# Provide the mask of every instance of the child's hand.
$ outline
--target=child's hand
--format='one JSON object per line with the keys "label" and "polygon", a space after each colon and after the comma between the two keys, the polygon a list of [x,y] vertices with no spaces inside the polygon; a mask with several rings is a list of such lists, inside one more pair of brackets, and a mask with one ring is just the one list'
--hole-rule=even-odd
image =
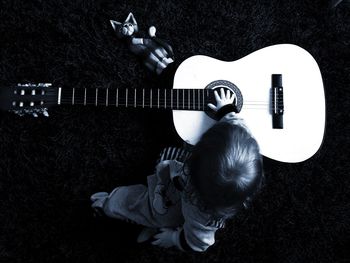
{"label": "child's hand", "polygon": [[183,165],[182,163],[175,160],[167,160],[160,162],[157,166],[157,171],[159,172],[163,169],[169,169],[164,171],[166,171],[170,172],[169,173],[170,178],[172,179],[177,176],[179,176],[182,172]]}
{"label": "child's hand", "polygon": [[178,230],[174,230],[170,228],[160,228],[161,232],[153,236],[154,240],[155,238],[156,240],[152,242],[152,245],[156,245],[164,248],[168,248],[174,246],[178,243],[179,236],[179,232]]}
{"label": "child's hand", "polygon": [[235,93],[232,93],[232,95],[230,90],[227,90],[226,92],[226,96],[223,88],[221,88],[220,91],[220,97],[217,91],[215,89],[214,93],[216,101],[216,107],[214,104],[210,103],[208,104],[208,108],[209,107],[216,112],[217,111],[224,106],[229,104],[233,104],[236,100],[236,96]]}
{"label": "child's hand", "polygon": [[179,162],[175,160],[169,160],[170,177],[172,179],[177,176],[180,176],[182,172],[183,167],[183,163]]}

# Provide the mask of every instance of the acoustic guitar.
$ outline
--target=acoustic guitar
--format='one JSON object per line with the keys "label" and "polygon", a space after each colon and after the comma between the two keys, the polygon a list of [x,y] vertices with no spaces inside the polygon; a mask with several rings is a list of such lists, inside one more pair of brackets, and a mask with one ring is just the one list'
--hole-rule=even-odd
{"label": "acoustic guitar", "polygon": [[35,117],[39,112],[48,115],[47,108],[54,106],[67,104],[72,105],[89,105],[113,107],[125,107],[163,109],[172,110],[174,126],[179,136],[185,141],[191,144],[196,144],[204,132],[217,122],[212,110],[207,106],[208,102],[215,104],[214,90],[222,88],[228,89],[236,95],[236,106],[239,116],[243,118],[260,145],[261,154],[269,158],[283,162],[294,163],[305,161],[316,153],[322,144],[325,128],[325,99],[322,78],[319,68],[314,58],[305,50],[295,45],[289,44],[281,44],[264,48],[254,52],[238,60],[230,62],[221,61],[210,57],[199,55],[188,58],[179,66],[175,74],[173,89],[140,89],[131,88],[121,89],[117,87],[95,88],[53,87],[50,83],[28,84],[18,84],[14,87],[0,88],[0,109],[13,111],[18,114],[32,113]]}

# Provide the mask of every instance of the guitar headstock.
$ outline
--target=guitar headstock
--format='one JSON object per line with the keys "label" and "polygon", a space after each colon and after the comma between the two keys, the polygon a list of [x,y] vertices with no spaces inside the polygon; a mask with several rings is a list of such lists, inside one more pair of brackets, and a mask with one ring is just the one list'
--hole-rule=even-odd
{"label": "guitar headstock", "polygon": [[0,110],[10,111],[21,116],[28,114],[32,115],[36,117],[41,114],[47,117],[49,116],[47,111],[49,107],[57,104],[57,89],[53,87],[51,83],[40,83],[36,84],[32,83],[20,84],[20,83],[12,87],[0,87]]}

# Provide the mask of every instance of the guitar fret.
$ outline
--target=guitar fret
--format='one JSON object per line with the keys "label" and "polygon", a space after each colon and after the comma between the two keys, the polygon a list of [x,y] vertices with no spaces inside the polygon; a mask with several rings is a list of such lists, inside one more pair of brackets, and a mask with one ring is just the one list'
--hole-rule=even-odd
{"label": "guitar fret", "polygon": [[157,90],[157,95],[158,107],[159,109],[159,87]]}
{"label": "guitar fret", "polygon": [[171,108],[173,108],[173,89],[171,89]]}
{"label": "guitar fret", "polygon": [[196,105],[195,102],[195,91],[193,88],[193,108],[194,110]]}
{"label": "guitar fret", "polygon": [[107,87],[106,92],[106,106],[108,106],[108,93],[109,91]]}
{"label": "guitar fret", "polygon": [[205,108],[205,104],[204,93],[205,93],[203,89],[202,94],[202,101],[203,111]]}
{"label": "guitar fret", "polygon": [[142,104],[143,109],[144,107],[144,100],[145,90],[143,88],[143,97],[142,97],[143,99]]}
{"label": "guitar fret", "polygon": [[119,101],[118,95],[118,91],[119,91],[117,87],[116,96],[116,107],[118,107],[118,99]]}
{"label": "guitar fret", "polygon": [[164,107],[166,110],[166,98],[167,100],[166,95],[166,88],[164,91],[164,101],[165,99]]}
{"label": "guitar fret", "polygon": [[62,88],[60,86],[58,89],[58,103],[56,104],[60,105],[61,103]]}
{"label": "guitar fret", "polygon": [[188,109],[190,109],[190,89],[188,89]]}
{"label": "guitar fret", "polygon": [[125,92],[125,106],[127,109],[128,105],[128,90],[126,87]]}
{"label": "guitar fret", "polygon": [[74,105],[75,89],[76,88],[73,88],[72,99],[72,105]]}
{"label": "guitar fret", "polygon": [[136,100],[137,92],[136,94],[137,90],[138,89],[134,89],[134,106],[136,109]]}
{"label": "guitar fret", "polygon": [[200,110],[200,89],[198,89],[197,92],[197,96],[198,110]]}
{"label": "guitar fret", "polygon": [[201,92],[199,91],[201,91],[199,88],[198,93],[198,108],[200,111],[201,107]]}
{"label": "guitar fret", "polygon": [[179,91],[177,88],[177,109],[179,109],[179,94],[178,91]]}
{"label": "guitar fret", "polygon": [[197,92],[198,94],[198,108],[200,111],[200,89],[196,90],[199,92]]}
{"label": "guitar fret", "polygon": [[97,106],[98,102],[98,88],[96,88],[95,99],[95,106]]}
{"label": "guitar fret", "polygon": [[152,89],[150,89],[150,108],[152,108]]}
{"label": "guitar fret", "polygon": [[84,88],[84,107],[86,104],[86,92],[87,94],[86,88]]}

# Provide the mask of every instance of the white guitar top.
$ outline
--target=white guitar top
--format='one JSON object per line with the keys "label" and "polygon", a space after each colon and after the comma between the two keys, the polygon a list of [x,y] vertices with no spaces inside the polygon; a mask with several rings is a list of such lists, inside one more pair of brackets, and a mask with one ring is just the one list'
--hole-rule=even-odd
{"label": "white guitar top", "polygon": [[[261,153],[270,158],[284,162],[294,163],[306,160],[315,154],[322,144],[325,127],[325,100],[322,79],[319,68],[314,58],[305,50],[295,45],[287,44],[282,44],[264,48],[233,62],[226,62],[200,55],[191,57],[184,61],[177,70],[174,80],[174,89],[204,89],[212,82],[216,80],[225,80],[231,82],[239,88],[243,97],[243,107],[239,114],[245,121],[260,145]],[[194,111],[173,110],[173,117],[176,130],[180,137],[193,145],[199,140],[202,133],[214,125],[216,121],[209,117],[205,112]],[[272,124],[271,74],[282,74],[284,107],[283,122],[283,129],[273,129]]]}

